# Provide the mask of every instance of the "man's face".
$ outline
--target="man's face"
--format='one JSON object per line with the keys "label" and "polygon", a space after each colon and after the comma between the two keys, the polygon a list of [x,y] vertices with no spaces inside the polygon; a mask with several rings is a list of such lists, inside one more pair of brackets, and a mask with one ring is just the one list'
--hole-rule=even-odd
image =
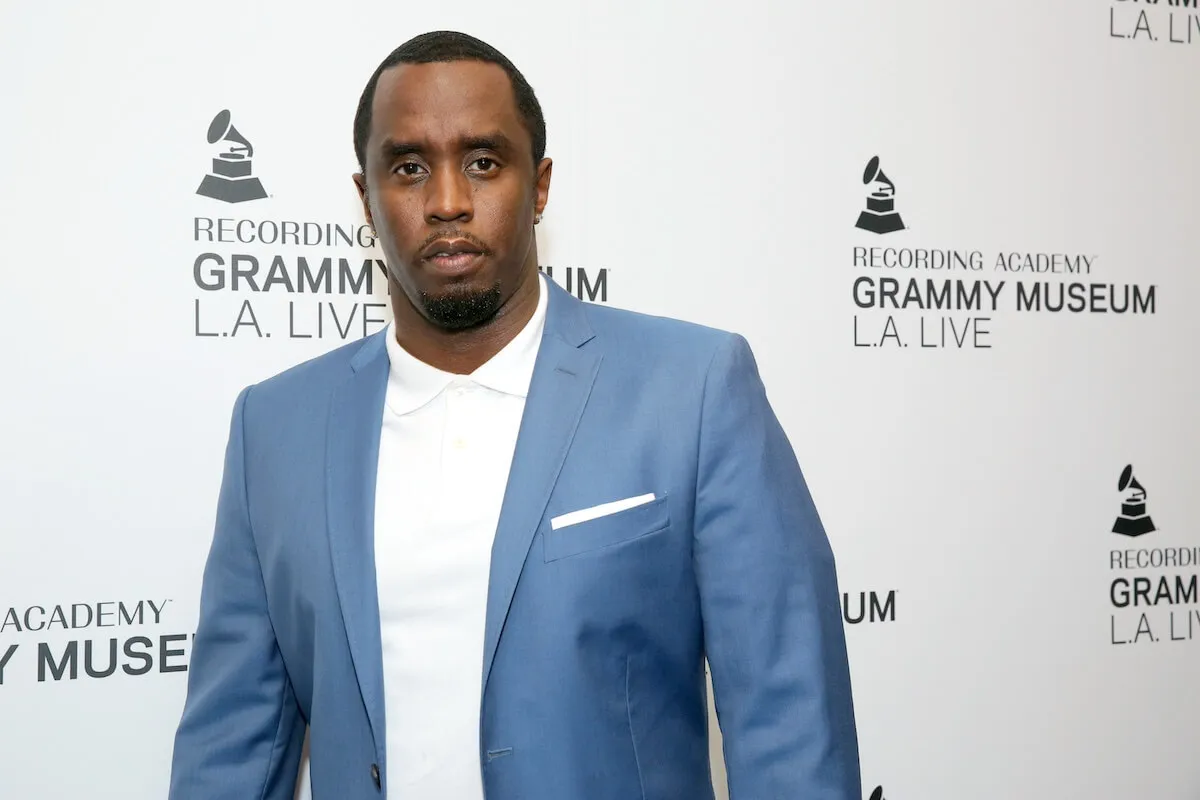
{"label": "man's face", "polygon": [[441,329],[463,329],[486,323],[536,268],[532,219],[546,204],[550,177],[549,159],[534,167],[530,135],[521,121],[508,75],[497,65],[475,61],[400,65],[381,74],[374,97],[364,176],[355,176],[368,218],[378,234],[392,276],[417,312]]}

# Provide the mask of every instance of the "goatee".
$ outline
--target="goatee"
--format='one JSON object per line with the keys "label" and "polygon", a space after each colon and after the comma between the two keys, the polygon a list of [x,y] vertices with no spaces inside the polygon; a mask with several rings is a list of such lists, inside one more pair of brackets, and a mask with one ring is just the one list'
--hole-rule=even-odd
{"label": "goatee", "polygon": [[490,320],[497,312],[501,304],[501,291],[499,282],[487,289],[461,288],[453,288],[440,295],[434,296],[425,292],[421,292],[421,303],[427,317],[436,324],[447,330],[462,330],[478,326]]}

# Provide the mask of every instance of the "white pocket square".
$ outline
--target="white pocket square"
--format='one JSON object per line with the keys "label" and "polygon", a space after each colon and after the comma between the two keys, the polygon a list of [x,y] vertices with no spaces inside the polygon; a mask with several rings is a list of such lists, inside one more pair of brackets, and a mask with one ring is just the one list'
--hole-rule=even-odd
{"label": "white pocket square", "polygon": [[555,530],[610,515],[651,502],[655,499],[654,493],[649,493],[587,508],[560,515],[551,519],[551,529]]}

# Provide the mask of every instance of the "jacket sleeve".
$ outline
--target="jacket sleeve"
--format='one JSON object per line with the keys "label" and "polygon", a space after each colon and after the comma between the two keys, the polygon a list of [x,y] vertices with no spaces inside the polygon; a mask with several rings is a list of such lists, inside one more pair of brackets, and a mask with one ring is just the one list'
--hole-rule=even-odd
{"label": "jacket sleeve", "polygon": [[198,624],[190,658],[187,697],[175,738],[169,792],[169,800],[293,800],[303,740],[304,725],[277,645],[267,605],[267,597],[249,515],[246,475],[244,427],[247,399],[251,391],[247,387],[237,398],[232,418],[217,509],[215,531],[203,575]]}
{"label": "jacket sleeve", "polygon": [[733,335],[716,351],[705,382],[697,471],[694,560],[701,600],[706,654],[712,677],[731,800],[862,800],[858,746],[839,592],[831,548],[788,439],[769,404],[752,352],[744,337]]}

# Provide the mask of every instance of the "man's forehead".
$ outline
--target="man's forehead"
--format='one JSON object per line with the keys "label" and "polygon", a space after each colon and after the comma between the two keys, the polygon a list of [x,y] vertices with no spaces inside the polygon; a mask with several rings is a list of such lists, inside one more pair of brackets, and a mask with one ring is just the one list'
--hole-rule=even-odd
{"label": "man's forehead", "polygon": [[384,71],[380,76],[375,95],[372,114],[378,132],[386,135],[399,133],[402,128],[455,125],[498,127],[515,136],[520,135],[513,127],[521,127],[509,77],[499,65],[478,61],[454,61],[423,64],[402,64]]}

